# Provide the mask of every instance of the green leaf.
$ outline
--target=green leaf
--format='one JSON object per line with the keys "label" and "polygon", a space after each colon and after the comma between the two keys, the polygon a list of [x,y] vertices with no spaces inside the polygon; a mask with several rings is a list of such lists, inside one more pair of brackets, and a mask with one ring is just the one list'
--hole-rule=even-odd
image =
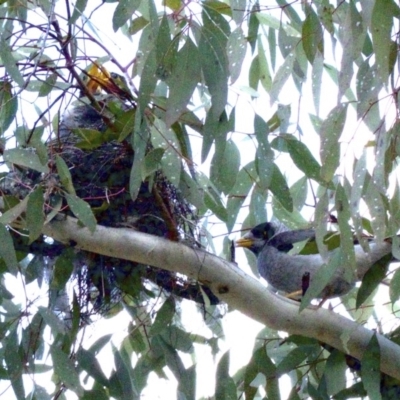
{"label": "green leaf", "polygon": [[42,187],[38,186],[34,191],[30,193],[27,204],[26,217],[26,221],[29,232],[29,242],[31,243],[38,238],[41,234],[43,226],[45,219],[43,205],[44,207],[44,195]]}
{"label": "green leaf", "polygon": [[357,293],[356,306],[357,310],[375,290],[384,278],[385,278],[389,262],[392,258],[392,254],[388,254],[382,258],[369,268],[369,269],[365,274],[362,280],[362,283]]}
{"label": "green leaf", "polygon": [[386,207],[381,194],[375,184],[373,183],[371,178],[369,178],[369,182],[365,193],[364,199],[367,204],[369,211],[371,215],[371,223],[373,230],[374,235],[378,241],[383,241],[386,236],[387,217],[386,212]]}
{"label": "green leaf", "polygon": [[49,171],[47,164],[43,164],[34,149],[12,148],[14,149],[6,149],[4,152],[4,161],[15,164],[35,170],[42,173],[48,173]]}
{"label": "green leaf", "polygon": [[392,12],[395,5],[393,0],[376,0],[374,6],[372,13],[371,24],[372,41],[376,59],[378,76],[383,84],[386,84],[389,76],[389,63],[391,40],[391,34],[393,23],[393,16]]}
{"label": "green leaf", "polygon": [[165,121],[167,128],[177,121],[181,114],[186,111],[186,108],[196,86],[200,78],[200,74],[201,70],[199,53],[197,48],[189,37],[182,48],[178,53],[176,63],[171,75],[168,79],[167,82],[169,86],[169,95],[166,108]]}
{"label": "green leaf", "polygon": [[133,19],[131,24],[129,28],[129,34],[133,36],[134,35],[144,28],[144,27],[148,25],[149,21],[145,18],[142,16],[139,17],[134,19]]}
{"label": "green leaf", "polygon": [[229,352],[228,350],[221,358],[219,362],[217,367],[216,378],[216,383],[215,396],[216,400],[237,400],[236,385],[232,378],[229,374],[229,365],[230,361]]}
{"label": "green leaf", "polygon": [[342,265],[346,265],[343,277],[346,281],[351,282],[354,280],[356,264],[353,239],[353,233],[349,224],[350,216],[350,205],[345,191],[342,185],[338,184],[336,189],[335,198],[335,207],[337,211],[337,215],[340,234]]}
{"label": "green leaf", "polygon": [[400,298],[400,269],[397,269],[394,274],[390,282],[390,290],[389,288],[390,299],[393,304]]}
{"label": "green leaf", "polygon": [[13,95],[11,82],[5,81],[0,81],[0,135],[3,136],[3,133],[8,129],[15,117],[18,109],[18,100],[17,96]]}
{"label": "green leaf", "polygon": [[293,135],[286,134],[279,136],[284,138],[290,155],[293,161],[298,168],[309,178],[321,183],[320,173],[321,167],[312,154],[309,149],[304,143],[299,141]]}
{"label": "green leaf", "polygon": [[287,184],[286,180],[277,166],[273,163],[273,172],[271,182],[269,189],[274,195],[276,198],[287,211],[292,212],[293,210],[293,202],[288,185]]}
{"label": "green leaf", "polygon": [[272,79],[266,56],[266,52],[263,47],[262,41],[260,38],[258,41],[258,49],[259,71],[259,79],[264,89],[268,92],[271,90],[272,86]]}
{"label": "green leaf", "polygon": [[247,42],[242,29],[239,25],[230,35],[228,39],[227,47],[228,63],[229,67],[230,79],[231,84],[235,83],[239,77],[242,71],[242,65],[246,55],[247,46]]}
{"label": "green leaf", "polygon": [[363,357],[361,361],[361,376],[363,385],[366,390],[368,395],[370,399],[378,400],[381,399],[380,386],[381,377],[380,366],[381,363],[380,348],[378,340],[376,334],[374,333],[369,342],[368,345],[363,354]]}
{"label": "green leaf", "polygon": [[227,201],[227,226],[229,233],[233,227],[240,209],[249,194],[252,185],[256,182],[257,176],[255,172],[255,165],[254,160],[246,165],[241,169],[237,175],[235,186],[232,189]]}
{"label": "green leaf", "polygon": [[132,146],[135,150],[135,154],[131,171],[130,175],[129,190],[131,197],[133,201],[136,199],[140,189],[142,181],[141,176],[141,166],[145,156],[147,145],[147,135],[142,134],[146,131],[147,127],[145,123],[141,123],[140,112],[137,111],[135,121],[135,131],[133,136],[132,134]]}
{"label": "green leaf", "polygon": [[284,63],[280,66],[278,70],[273,79],[272,86],[270,92],[269,91],[271,103],[276,102],[281,91],[284,85],[289,78],[292,74],[294,61],[294,53],[290,53],[285,59]]}
{"label": "green leaf", "polygon": [[53,311],[47,308],[43,307],[38,307],[38,311],[39,313],[42,317],[45,323],[50,327],[52,332],[55,336],[58,334],[64,334],[65,332],[65,326],[63,322],[55,315]]}
{"label": "green leaf", "polygon": [[161,164],[161,160],[164,154],[165,150],[162,148],[157,148],[152,150],[146,155],[144,160],[141,166],[141,171],[142,180],[144,180],[153,173],[159,169]]}
{"label": "green leaf", "polygon": [[304,361],[307,356],[308,355],[306,349],[302,347],[304,346],[301,346],[294,348],[290,353],[285,356],[281,362],[277,365],[276,370],[276,374],[279,376],[288,372],[294,369],[300,364]]}
{"label": "green leaf", "polygon": [[[13,222],[23,214],[26,210],[29,197],[30,196],[26,196],[21,202],[11,200],[13,201],[6,203],[6,208],[4,208],[8,211],[3,212],[1,216],[0,217],[0,223],[4,225],[7,225],[12,223]],[[12,208],[7,208],[10,207]]]}
{"label": "green leaf", "polygon": [[72,177],[68,167],[64,160],[57,154],[56,155],[56,161],[57,171],[60,178],[61,183],[64,187],[67,192],[73,195],[76,195],[74,185],[72,181]]}
{"label": "green leaf", "polygon": [[0,40],[0,57],[3,64],[7,72],[14,82],[15,81],[22,89],[25,85],[25,83],[22,75],[18,68],[16,61],[12,53],[12,49],[4,38],[4,33],[3,33]]}
{"label": "green leaf", "polygon": [[105,375],[101,368],[100,364],[94,352],[90,350],[87,350],[80,346],[78,353],[77,351],[76,357],[79,367],[83,370],[87,372],[90,376],[94,378],[96,382],[106,387],[108,386],[108,380]]}
{"label": "green leaf", "polygon": [[138,394],[134,384],[131,365],[127,365],[121,352],[116,349],[114,345],[112,345],[116,370],[111,376],[110,381],[110,395],[116,398],[129,399],[134,399],[138,397]]}
{"label": "green leaf", "polygon": [[322,166],[321,169],[321,178],[326,182],[330,182],[332,179],[336,170],[339,165],[340,157],[340,146],[339,139],[343,130],[346,118],[347,108],[347,104],[339,104],[331,111],[321,127],[320,133],[321,141],[320,154]]}
{"label": "green leaf", "polygon": [[0,244],[1,242],[0,251],[0,256],[6,264],[8,269],[11,274],[16,275],[18,271],[18,264],[16,254],[14,248],[14,244],[11,236],[7,228],[0,222]]}
{"label": "green leaf", "polygon": [[260,68],[259,55],[256,55],[252,61],[249,71],[249,84],[250,88],[254,89],[254,91],[257,91],[260,78]]}
{"label": "green leaf", "polygon": [[86,8],[88,1],[89,0],[77,0],[75,6],[73,13],[69,21],[67,22],[71,25],[74,25],[78,19],[80,17],[81,17]]}
{"label": "green leaf", "polygon": [[148,106],[148,104],[155,89],[157,81],[156,73],[157,67],[156,55],[156,51],[154,48],[150,52],[145,60],[140,82],[139,89],[138,102],[139,106],[138,111],[139,109],[143,113]]}
{"label": "green leaf", "polygon": [[382,87],[378,78],[376,69],[376,65],[370,66],[370,60],[366,59],[359,67],[356,78],[357,109],[357,118],[364,121],[372,132],[379,128],[381,122],[378,97],[380,91]]}
{"label": "green leaf", "polygon": [[46,79],[44,83],[40,88],[39,93],[39,97],[44,97],[48,95],[55,87],[55,85],[57,81],[58,75],[55,73],[51,74],[46,78]]}
{"label": "green leaf", "polygon": [[304,22],[302,30],[302,40],[304,51],[310,63],[313,64],[317,52],[323,55],[324,51],[323,42],[323,31],[318,17],[310,6],[308,9],[309,11],[305,21]]}
{"label": "green leaf", "polygon": [[226,194],[228,194],[235,184],[237,175],[239,171],[240,161],[240,154],[239,150],[236,145],[232,140],[227,140],[225,146],[223,154],[220,154],[216,151],[212,160],[210,170],[211,180],[217,188]]}
{"label": "green leaf", "polygon": [[327,388],[327,393],[331,396],[336,394],[345,388],[346,388],[346,370],[347,368],[344,354],[339,351],[335,349],[331,353],[326,362],[324,373],[324,378],[326,382]]}
{"label": "green leaf", "polygon": [[178,387],[178,392],[179,392],[183,393],[186,397],[188,399],[195,399],[196,389],[196,380],[197,376],[196,365],[192,365],[192,366],[186,369],[180,374],[178,382],[179,382]]}
{"label": "green leaf", "polygon": [[177,47],[179,40],[171,40],[171,33],[167,15],[163,14],[157,35],[155,49],[156,49],[157,71],[156,73],[158,78],[165,81],[170,77],[171,73],[175,66],[177,61],[176,59],[177,55]]}
{"label": "green leaf", "polygon": [[212,105],[208,115],[211,122],[216,122],[224,110],[227,101],[228,87],[227,83],[228,75],[228,59],[226,51],[227,47],[228,37],[230,33],[230,29],[226,20],[218,13],[211,9],[203,10],[202,14],[203,24],[199,45],[200,60],[205,81],[212,98]]}
{"label": "green leaf", "polygon": [[334,276],[337,269],[341,267],[342,253],[340,249],[336,249],[338,250],[334,251],[328,262],[320,267],[315,274],[311,283],[305,294],[302,298],[300,307],[299,311],[301,311],[308,307],[312,299],[318,298],[321,293]]}
{"label": "green leaf", "polygon": [[79,220],[81,222],[93,233],[96,228],[97,222],[91,209],[88,203],[75,195],[71,194],[65,193],[65,197],[70,208],[72,212]]}
{"label": "green leaf", "polygon": [[175,314],[175,299],[171,296],[166,299],[166,300],[162,306],[158,311],[156,315],[156,318],[150,330],[150,335],[153,336],[159,334],[170,325]]}
{"label": "green leaf", "polygon": [[[265,346],[262,346],[254,352],[250,361],[245,368],[244,383],[244,389],[246,396],[246,398],[253,399],[257,391],[257,387],[255,387],[253,383],[259,372],[266,377],[266,390],[269,398],[279,400],[280,398],[279,388],[275,385],[278,383],[278,376],[276,372],[276,367],[270,358],[268,357]],[[272,393],[272,388],[275,391]]]}
{"label": "green leaf", "polygon": [[194,350],[192,334],[181,329],[174,325],[169,324],[161,333],[161,336],[165,342],[175,349],[181,351],[185,353],[193,353]]}
{"label": "green leaf", "polygon": [[257,2],[253,4],[251,11],[249,14],[248,32],[248,36],[247,39],[251,47],[252,53],[254,53],[256,42],[257,42],[259,25],[259,20],[257,17],[257,13],[259,10],[259,5]]}
{"label": "green leaf", "polygon": [[52,280],[50,285],[51,289],[62,290],[70,278],[74,269],[74,265],[73,261],[74,261],[76,257],[76,251],[72,248],[66,248],[57,258],[54,267]]}
{"label": "green leaf", "polygon": [[114,32],[115,32],[127,22],[131,18],[133,14],[138,8],[140,6],[141,0],[120,0],[114,12],[112,19],[113,28]]}
{"label": "green leaf", "polygon": [[73,362],[64,352],[55,345],[52,345],[50,350],[53,362],[54,370],[55,373],[65,386],[75,392],[79,396],[83,395],[83,390],[80,384],[79,377]]}
{"label": "green leaf", "polygon": [[[296,37],[300,37],[300,33],[295,27],[290,24],[286,23],[283,23],[282,20],[270,14],[264,13],[257,13],[256,15],[258,19],[261,24],[266,25],[276,30],[283,29],[286,33],[288,35]],[[284,5],[287,6],[287,4]]]}
{"label": "green leaf", "polygon": [[321,88],[322,82],[323,68],[324,58],[318,51],[315,55],[314,61],[312,67],[312,90],[313,98],[316,114],[319,115],[320,103]]}
{"label": "green leaf", "polygon": [[181,153],[178,139],[175,133],[172,129],[168,129],[163,121],[157,118],[153,123],[150,129],[151,133],[151,140],[154,148],[161,148],[165,150],[161,162],[162,170],[166,176],[175,186],[179,186],[179,181],[181,173],[181,162],[180,155]]}
{"label": "green leaf", "polygon": [[3,346],[3,358],[7,367],[8,377],[11,381],[11,385],[18,400],[19,399],[25,399],[25,392],[22,377],[22,370],[24,362],[21,358],[21,350],[18,341],[18,336],[16,330],[12,328],[12,330],[4,342]]}
{"label": "green leaf", "polygon": [[95,129],[87,128],[75,128],[70,131],[78,137],[83,139],[79,141],[73,146],[75,146],[81,149],[88,150],[96,149],[105,142],[106,136],[105,134]]}

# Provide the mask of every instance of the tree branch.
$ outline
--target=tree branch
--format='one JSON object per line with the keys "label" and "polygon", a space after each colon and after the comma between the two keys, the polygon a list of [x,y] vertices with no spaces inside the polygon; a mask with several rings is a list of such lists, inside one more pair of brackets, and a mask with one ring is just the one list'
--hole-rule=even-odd
{"label": "tree branch", "polygon": [[[78,248],[104,255],[147,264],[168,270],[182,273],[207,285],[221,300],[250,317],[272,328],[317,339],[361,360],[373,332],[350,320],[327,309],[310,307],[299,313],[299,307],[297,303],[273,293],[258,281],[246,274],[235,265],[209,253],[154,236],[127,229],[105,227],[98,225],[94,233],[81,226],[76,219],[68,217],[64,220],[51,222],[44,227],[43,233],[59,241],[69,243],[73,240]],[[400,347],[382,335],[377,335],[381,351],[381,371],[400,380],[400,371],[398,367],[400,358]]]}

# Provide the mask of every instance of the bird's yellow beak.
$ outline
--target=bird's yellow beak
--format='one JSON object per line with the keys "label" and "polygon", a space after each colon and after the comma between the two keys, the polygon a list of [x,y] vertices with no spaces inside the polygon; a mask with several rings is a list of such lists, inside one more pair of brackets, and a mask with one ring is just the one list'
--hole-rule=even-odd
{"label": "bird's yellow beak", "polygon": [[241,238],[235,241],[235,247],[239,247],[250,248],[253,244],[254,241],[252,239],[244,237]]}

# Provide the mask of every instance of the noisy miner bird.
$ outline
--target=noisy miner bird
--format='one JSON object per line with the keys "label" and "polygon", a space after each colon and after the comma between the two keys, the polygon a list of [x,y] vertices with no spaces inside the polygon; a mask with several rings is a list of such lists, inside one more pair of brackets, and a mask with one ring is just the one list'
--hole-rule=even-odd
{"label": "noisy miner bird", "polygon": [[[290,295],[294,293],[300,293],[304,284],[304,278],[308,273],[311,285],[316,273],[322,265],[330,260],[324,260],[320,254],[312,254],[304,255],[287,253],[293,248],[292,244],[315,238],[315,231],[311,229],[304,229],[280,232],[275,224],[267,222],[258,225],[241,238],[236,241],[236,247],[249,248],[257,257],[257,266],[260,274],[274,290],[284,292]],[[383,257],[391,253],[392,246],[389,241],[378,242],[370,241],[369,246],[369,252],[365,252],[359,243],[354,246],[356,263],[356,276],[353,282],[349,282],[344,278],[345,270],[350,266],[344,265],[339,267],[330,281],[318,297],[325,299],[344,295],[350,291],[357,280],[360,280],[371,266]],[[330,258],[334,253],[340,249],[336,249],[329,253]]]}
{"label": "noisy miner bird", "polygon": [[[79,129],[90,129],[103,132],[107,129],[106,121],[112,124],[116,111],[120,113],[129,109],[134,106],[133,98],[128,88],[125,78],[113,72],[110,72],[101,65],[95,63],[86,71],[84,71],[83,81],[85,85],[85,90],[81,89],[79,99],[75,102],[74,107],[70,107],[65,113],[60,124],[58,135],[58,140],[61,140],[65,145],[68,138],[74,143],[77,139],[74,134],[79,133]],[[96,105],[92,104],[93,98],[97,103]]]}

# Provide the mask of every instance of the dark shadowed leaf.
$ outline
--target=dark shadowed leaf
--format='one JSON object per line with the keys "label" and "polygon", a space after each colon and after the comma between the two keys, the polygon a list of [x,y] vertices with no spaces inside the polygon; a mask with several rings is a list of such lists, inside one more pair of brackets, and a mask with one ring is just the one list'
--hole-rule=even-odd
{"label": "dark shadowed leaf", "polygon": [[309,11],[306,19],[304,22],[302,30],[302,40],[304,51],[310,63],[313,64],[316,53],[318,52],[322,54],[324,53],[323,42],[323,33],[319,18],[312,9],[310,6],[308,9]]}
{"label": "dark shadowed leaf", "polygon": [[170,295],[157,313],[156,318],[150,330],[150,335],[154,336],[155,335],[159,334],[171,324],[173,317],[175,313],[175,303],[174,298]]}
{"label": "dark shadowed leaf", "polygon": [[56,346],[52,344],[51,349],[51,354],[55,373],[65,386],[75,392],[79,396],[83,395],[83,390],[80,384],[79,377],[75,367],[72,360],[68,357],[69,356]]}
{"label": "dark shadowed leaf", "polygon": [[18,110],[18,98],[13,94],[12,87],[11,83],[7,81],[0,81],[0,133],[3,134],[7,130],[14,119]]}
{"label": "dark shadowed leaf", "polygon": [[230,360],[229,351],[227,351],[222,357],[219,362],[217,368],[216,379],[216,383],[215,398],[219,400],[237,400],[236,387],[235,382],[229,374],[229,368]]}
{"label": "dark shadowed leaf", "polygon": [[374,264],[366,273],[363,278],[362,283],[359,289],[357,294],[356,307],[359,308],[375,290],[384,278],[386,274],[387,270],[388,264],[392,257],[391,254],[384,257]]}
{"label": "dark shadowed leaf", "polygon": [[44,203],[44,195],[42,187],[38,186],[29,196],[27,205],[26,218],[27,227],[29,231],[29,241],[32,242],[40,236],[45,219],[43,207]]}
{"label": "dark shadowed leaf", "polygon": [[293,202],[288,185],[287,184],[286,180],[277,166],[273,163],[273,172],[270,186],[270,190],[281,204],[287,211],[292,212],[293,210]]}
{"label": "dark shadowed leaf", "polygon": [[58,155],[56,155],[56,165],[58,174],[61,182],[64,187],[70,194],[75,195],[75,191],[72,180],[71,174],[67,165],[63,159]]}
{"label": "dark shadowed leaf", "polygon": [[391,302],[394,304],[400,297],[400,269],[397,269],[394,274],[391,280],[390,285],[390,292],[389,290]]}
{"label": "dark shadowed leaf", "polygon": [[374,333],[369,343],[363,354],[363,357],[361,361],[361,376],[364,387],[366,390],[370,399],[381,399],[380,388],[381,373],[380,372],[380,348],[378,340]]}
{"label": "dark shadowed leaf", "polygon": [[7,228],[0,222],[0,240],[1,244],[0,249],[0,256],[5,262],[10,273],[16,275],[18,271],[18,264],[13,242],[10,234]]}
{"label": "dark shadowed leaf", "polygon": [[108,386],[108,381],[101,368],[99,362],[96,357],[96,354],[89,350],[85,350],[84,348],[80,348],[76,356],[79,367],[86,372],[95,379],[95,381],[99,383],[103,386]]}
{"label": "dark shadowed leaf", "polygon": [[54,289],[60,290],[64,288],[72,273],[74,268],[73,262],[76,256],[76,253],[73,248],[66,248],[57,259],[55,263],[53,274],[53,278],[50,287]]}
{"label": "dark shadowed leaf", "polygon": [[342,390],[346,387],[346,366],[344,354],[337,350],[333,350],[326,362],[324,376],[326,382],[327,388],[327,393],[330,395],[334,395]]}

